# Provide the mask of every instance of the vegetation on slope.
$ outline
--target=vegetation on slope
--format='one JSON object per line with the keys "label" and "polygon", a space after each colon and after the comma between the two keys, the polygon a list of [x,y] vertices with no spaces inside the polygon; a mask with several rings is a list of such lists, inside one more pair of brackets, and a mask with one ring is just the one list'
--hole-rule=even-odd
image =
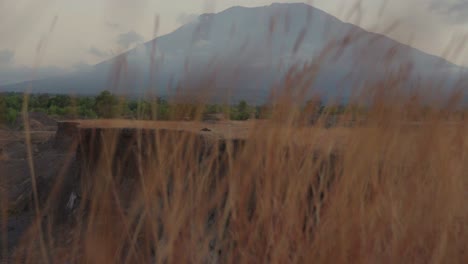
{"label": "vegetation on slope", "polygon": [[[68,95],[30,94],[28,100],[28,112],[42,112],[59,119],[85,119],[108,118],[123,118],[145,120],[185,120],[204,119],[217,114],[220,114],[228,119],[233,120],[264,119],[270,117],[272,106],[266,105],[256,106],[252,106],[243,100],[234,105],[228,106],[220,104],[203,104],[172,102],[158,97],[139,100],[116,96],[108,91],[104,91],[96,96],[87,96],[73,97]],[[3,124],[12,125],[20,115],[23,105],[24,95],[20,93],[5,93],[0,95],[0,122]],[[301,107],[302,111],[314,106],[313,116],[325,112],[330,115],[337,115],[345,113],[346,109],[345,106],[329,106],[325,107],[321,102],[315,102],[311,100]],[[359,109],[361,115],[365,110]],[[357,109],[353,112],[357,113]]]}

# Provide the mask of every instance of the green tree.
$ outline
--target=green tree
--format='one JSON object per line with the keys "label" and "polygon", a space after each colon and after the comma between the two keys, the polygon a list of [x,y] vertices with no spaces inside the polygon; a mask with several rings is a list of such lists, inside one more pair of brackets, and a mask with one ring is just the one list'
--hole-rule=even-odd
{"label": "green tree", "polygon": [[47,94],[42,94],[37,97],[37,106],[38,108],[47,109],[50,105],[50,96]]}
{"label": "green tree", "polygon": [[23,102],[23,95],[22,95],[18,93],[8,93],[10,94],[5,94],[4,99],[5,97],[6,104],[9,109],[13,109],[17,111],[21,111]]}
{"label": "green tree", "polygon": [[209,104],[205,106],[205,113],[208,114],[213,114],[222,113],[223,110],[221,106],[216,104]]}
{"label": "green tree", "polygon": [[29,99],[29,108],[33,110],[31,111],[35,111],[37,110],[46,112],[50,105],[50,96],[47,94],[41,94],[37,95],[31,95]]}
{"label": "green tree", "polygon": [[167,101],[162,99],[158,97],[154,97],[147,100],[130,101],[128,104],[128,108],[132,115],[134,117],[138,119],[149,120],[168,120],[170,112],[169,106]]}
{"label": "green tree", "polygon": [[57,95],[49,99],[49,106],[55,105],[56,106],[60,108],[64,108],[71,105],[71,97],[67,95]]}
{"label": "green tree", "polygon": [[6,124],[7,122],[7,109],[8,111],[6,100],[4,95],[0,95],[0,124]]}
{"label": "green tree", "polygon": [[246,101],[242,100],[243,101],[240,101],[238,105],[232,109],[231,110],[230,116],[232,120],[246,120],[250,118],[252,112],[249,106]]}
{"label": "green tree", "polygon": [[48,114],[54,116],[61,116],[65,115],[65,108],[62,108],[56,105],[51,105],[48,110]]}
{"label": "green tree", "polygon": [[94,106],[94,110],[96,114],[100,117],[107,118],[113,118],[118,116],[118,98],[110,93],[109,91],[103,91],[96,97]]}
{"label": "green tree", "polygon": [[6,119],[7,124],[12,125],[16,121],[19,114],[19,111],[18,111],[14,109],[10,108],[6,110],[8,111],[7,112]]}
{"label": "green tree", "polygon": [[2,94],[4,95],[0,95],[0,125],[9,125],[13,124],[18,116],[19,111],[13,108],[7,106],[11,95],[7,94]]}
{"label": "green tree", "polygon": [[156,117],[154,117],[158,120],[169,120],[170,118],[170,107],[169,103],[165,100],[161,99],[158,99],[158,102],[156,106]]}

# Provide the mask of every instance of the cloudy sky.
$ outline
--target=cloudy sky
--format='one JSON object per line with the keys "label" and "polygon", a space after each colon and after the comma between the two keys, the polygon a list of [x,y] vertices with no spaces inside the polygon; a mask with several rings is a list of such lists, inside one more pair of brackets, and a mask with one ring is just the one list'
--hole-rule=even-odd
{"label": "cloudy sky", "polygon": [[[96,63],[132,46],[153,38],[155,26],[155,16],[159,17],[158,35],[169,33],[184,23],[189,22],[201,13],[221,11],[232,6],[257,6],[268,5],[274,2],[300,2],[302,1],[233,0],[78,0],[0,0],[0,68],[29,67],[37,67],[70,69]],[[468,0],[364,0],[360,1],[350,0],[316,0],[307,2],[343,20],[357,24],[371,31],[384,32],[399,41],[409,44],[432,54],[442,55],[455,36],[460,42],[468,28]],[[459,64],[468,65],[468,53],[445,57]],[[386,31],[393,22],[398,24],[391,32]]]}

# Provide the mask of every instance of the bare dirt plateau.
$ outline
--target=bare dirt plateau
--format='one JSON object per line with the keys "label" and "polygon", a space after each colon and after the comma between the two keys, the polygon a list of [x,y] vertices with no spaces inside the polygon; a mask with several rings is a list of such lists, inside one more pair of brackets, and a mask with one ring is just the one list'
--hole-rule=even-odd
{"label": "bare dirt plateau", "polygon": [[[4,249],[6,245],[9,252],[17,245],[25,231],[30,225],[34,216],[34,211],[31,205],[32,191],[32,177],[36,178],[38,194],[41,198],[48,195],[45,187],[59,174],[63,172],[63,168],[71,166],[72,170],[75,152],[70,144],[57,144],[56,137],[57,123],[54,127],[49,122],[46,126],[41,124],[40,120],[32,120],[36,125],[30,127],[30,131],[26,132],[19,129],[0,129],[0,212],[1,216],[0,227],[2,235],[6,231],[7,244],[4,239],[0,237],[0,248]],[[185,121],[181,122],[114,120],[75,120],[66,122],[59,122],[58,124],[72,124],[78,128],[86,129],[91,128],[126,129],[160,129],[189,131],[220,139],[243,139],[251,137],[265,137],[267,129],[272,125],[262,121],[232,121],[198,122]],[[318,142],[322,147],[329,147],[333,145],[338,145],[338,139],[343,139],[347,130],[342,128],[328,129],[305,128],[292,130],[275,125],[275,131],[298,140],[298,144],[313,141],[303,139],[314,136],[314,142]],[[0,260],[5,259],[0,251]]]}

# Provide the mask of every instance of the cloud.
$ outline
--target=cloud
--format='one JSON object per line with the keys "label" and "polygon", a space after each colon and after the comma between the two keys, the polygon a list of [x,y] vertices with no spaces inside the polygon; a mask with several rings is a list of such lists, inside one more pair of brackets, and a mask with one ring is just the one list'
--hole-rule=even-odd
{"label": "cloud", "polygon": [[0,65],[10,65],[13,61],[15,54],[13,51],[9,50],[0,50]]}
{"label": "cloud", "polygon": [[[128,29],[131,29],[139,27],[140,23],[145,16],[145,13],[149,11],[150,3],[149,5],[150,0],[103,0],[105,6],[104,15],[109,21],[116,22],[120,25]],[[122,29],[122,27],[119,28]]]}
{"label": "cloud", "polygon": [[198,19],[199,15],[195,14],[192,14],[182,13],[178,15],[176,19],[176,22],[182,25],[190,23],[196,21]]}
{"label": "cloud", "polygon": [[93,46],[89,48],[88,52],[92,55],[96,57],[103,58],[104,58],[109,56],[109,53],[100,49],[97,48]]}
{"label": "cloud", "polygon": [[450,40],[455,26],[448,23],[438,14],[429,10],[428,7],[431,3],[435,3],[436,0],[417,0],[405,1],[401,0],[389,1],[385,1],[386,5],[381,5],[383,1],[369,0],[363,8],[364,18],[364,28],[374,32],[381,33],[404,44],[408,44],[423,51],[436,55],[441,55]]}
{"label": "cloud", "polygon": [[429,4],[429,8],[431,11],[443,16],[447,20],[451,22],[456,24],[468,22],[468,0],[431,0]]}
{"label": "cloud", "polygon": [[79,62],[74,64],[72,67],[73,70],[82,71],[84,71],[92,69],[92,65],[89,64],[82,61]]}
{"label": "cloud", "polygon": [[51,66],[44,66],[39,68],[27,66],[13,66],[9,67],[2,68],[0,72],[0,86],[17,83],[28,81],[35,79],[42,79],[59,76],[69,73],[69,70],[63,68]]}
{"label": "cloud", "polygon": [[117,43],[122,47],[124,48],[128,48],[133,44],[138,43],[144,41],[144,39],[141,35],[136,32],[132,30],[126,33],[120,34],[117,39]]}
{"label": "cloud", "polygon": [[108,27],[113,30],[119,30],[121,29],[121,25],[120,24],[109,21],[107,21],[106,20],[105,25]]}

